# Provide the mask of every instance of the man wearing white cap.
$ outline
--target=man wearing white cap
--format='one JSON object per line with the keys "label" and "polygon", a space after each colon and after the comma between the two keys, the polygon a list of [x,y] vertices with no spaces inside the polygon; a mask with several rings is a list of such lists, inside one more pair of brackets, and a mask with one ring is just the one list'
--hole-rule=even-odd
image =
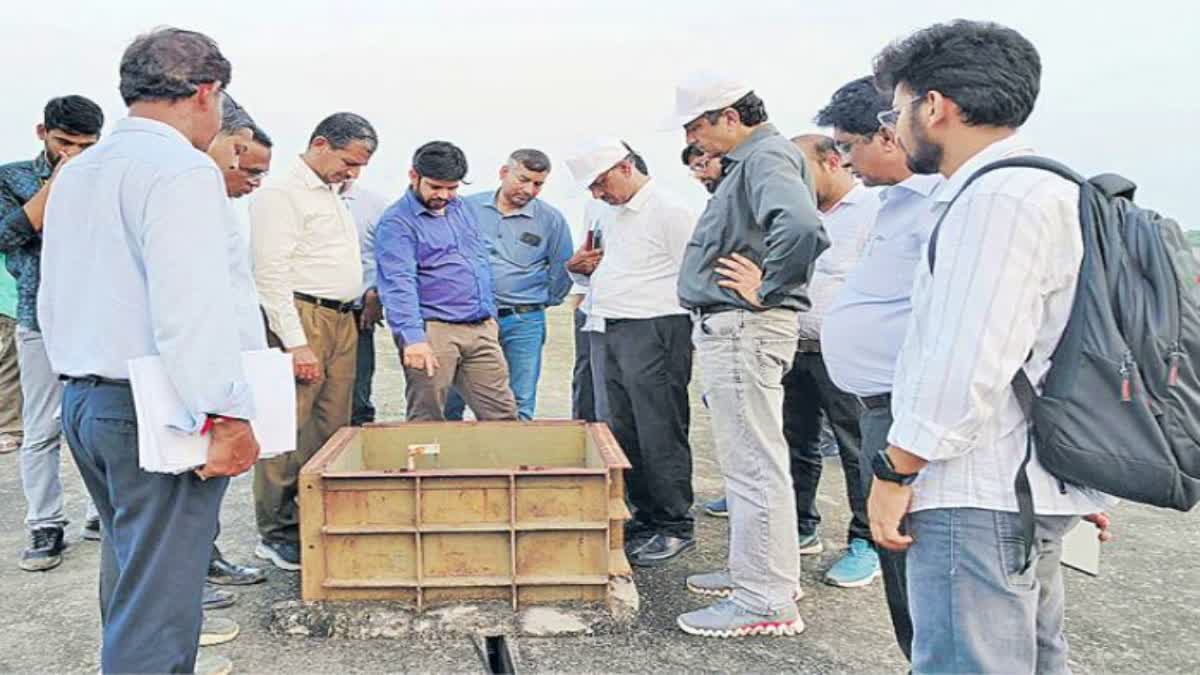
{"label": "man wearing white cap", "polygon": [[721,155],[723,178],[696,227],[678,281],[679,302],[692,311],[695,323],[693,334],[729,503],[730,523],[729,570],[690,576],[687,587],[697,593],[725,597],[710,607],[679,616],[678,625],[688,633],[717,637],[734,637],[757,634],[794,635],[805,628],[796,607],[799,565],[795,500],[789,470],[789,449],[782,432],[782,378],[790,367],[798,336],[797,313],[810,307],[805,291],[816,258],[829,244],[816,208],[805,160],[800,151],[768,123],[764,103],[743,84],[711,74],[699,74],[678,87],[673,126],[684,128],[687,142],[712,155]]}
{"label": "man wearing white cap", "polygon": [[626,489],[635,514],[626,528],[626,550],[632,564],[645,567],[664,563],[693,546],[691,451],[688,439],[689,405],[687,389],[692,367],[691,324],[687,311],[679,305],[675,289],[686,246],[696,221],[694,214],[650,179],[629,146],[616,139],[600,139],[584,144],[568,162],[572,175],[598,199],[614,208],[603,209],[598,217],[604,243],[602,251],[583,249],[567,263],[578,283],[589,285],[590,316],[603,320],[606,352],[604,385],[609,405],[607,422],[632,463]]}

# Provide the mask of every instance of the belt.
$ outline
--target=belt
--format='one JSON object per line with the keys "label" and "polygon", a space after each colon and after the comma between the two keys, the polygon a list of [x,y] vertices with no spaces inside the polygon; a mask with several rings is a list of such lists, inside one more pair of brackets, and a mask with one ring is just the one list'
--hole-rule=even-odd
{"label": "belt", "polygon": [[294,296],[297,300],[322,307],[335,310],[340,313],[350,313],[355,309],[353,301],[345,302],[322,298],[299,292],[294,292]]}
{"label": "belt", "polygon": [[96,375],[72,376],[60,375],[59,380],[71,384],[89,384],[93,386],[102,385],[129,387],[131,381],[124,379],[119,379],[107,378]]}
{"label": "belt", "polygon": [[538,304],[532,305],[518,305],[510,307],[503,307],[498,309],[497,313],[499,317],[504,317],[516,314],[534,313],[545,309],[545,305]]}
{"label": "belt", "polygon": [[797,347],[797,351],[801,353],[821,353],[820,341],[811,339],[799,339]]}
{"label": "belt", "polygon": [[890,407],[891,403],[891,393],[882,394],[864,397],[858,397],[863,406],[870,410]]}
{"label": "belt", "polygon": [[694,318],[700,318],[705,316],[737,310],[742,308],[731,305],[711,305],[707,306],[690,308],[690,311]]}

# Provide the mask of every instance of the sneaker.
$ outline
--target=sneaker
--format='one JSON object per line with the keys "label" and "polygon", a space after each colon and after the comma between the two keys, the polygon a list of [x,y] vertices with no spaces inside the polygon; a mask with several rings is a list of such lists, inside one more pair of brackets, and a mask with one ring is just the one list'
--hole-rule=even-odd
{"label": "sneaker", "polygon": [[233,663],[229,658],[214,654],[198,654],[195,663],[193,671],[195,675],[230,675],[233,671]]}
{"label": "sneaker", "polygon": [[[734,591],[734,584],[730,573],[727,569],[718,571],[687,576],[686,583],[688,590],[701,595],[721,597],[731,597]],[[804,596],[804,590],[798,586],[793,596],[793,600],[799,602]]]}
{"label": "sneaker", "polygon": [[262,568],[239,565],[231,562],[221,557],[215,557],[211,559],[207,574],[208,583],[220,585],[251,585],[264,582],[266,578],[265,572]]}
{"label": "sneaker", "polygon": [[269,561],[280,569],[291,571],[297,571],[301,569],[300,562],[300,550],[297,544],[290,542],[280,542],[260,541],[256,547],[255,552],[256,557]]}
{"label": "sneaker", "polygon": [[81,535],[82,539],[92,541],[99,541],[101,538],[101,527],[99,518],[94,518],[86,521],[81,531]]}
{"label": "sneaker", "polygon": [[62,561],[62,554],[65,549],[64,532],[63,527],[45,527],[35,529],[30,533],[31,545],[23,553],[19,564],[20,568],[26,571],[43,571],[52,569],[60,565]]}
{"label": "sneaker", "polygon": [[704,512],[710,516],[724,518],[728,518],[727,498],[722,497],[721,498],[707,502],[703,506]]}
{"label": "sneaker", "polygon": [[824,577],[825,582],[831,585],[846,588],[853,588],[867,586],[876,578],[881,576],[879,557],[876,551],[866,539],[851,539],[850,546],[846,552],[830,569]]}
{"label": "sneaker", "polygon": [[239,625],[231,619],[224,617],[214,617],[204,616],[198,645],[202,647],[227,643],[235,639],[241,631]]}
{"label": "sneaker", "polygon": [[233,592],[215,588],[209,584],[205,584],[202,600],[202,606],[205,611],[221,609],[232,606],[236,601],[237,595]]}
{"label": "sneaker", "polygon": [[677,619],[677,624],[684,632],[694,635],[723,638],[756,635],[791,636],[801,634],[805,626],[794,603],[780,609],[766,613],[751,612],[729,599],[723,599],[708,607],[681,615]]}
{"label": "sneaker", "polygon": [[799,551],[800,555],[819,555],[824,551],[824,547],[817,531],[812,534],[800,537],[799,542]]}
{"label": "sneaker", "polygon": [[8,454],[17,451],[21,446],[23,442],[23,436],[15,434],[0,434],[0,454]]}

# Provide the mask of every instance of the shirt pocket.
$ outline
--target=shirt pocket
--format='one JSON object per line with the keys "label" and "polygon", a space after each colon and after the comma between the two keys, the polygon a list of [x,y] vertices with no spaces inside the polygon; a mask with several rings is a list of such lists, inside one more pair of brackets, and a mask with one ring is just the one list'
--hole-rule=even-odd
{"label": "shirt pocket", "polygon": [[872,242],[870,255],[862,259],[854,270],[848,282],[853,289],[866,296],[881,299],[893,299],[911,296],[917,266],[922,263],[920,241],[913,237],[907,237],[901,240]]}
{"label": "shirt pocket", "polygon": [[494,243],[496,251],[499,255],[515,265],[525,268],[529,268],[537,266],[545,260],[545,240],[544,236],[535,232],[526,230],[520,230],[513,234],[505,233],[504,237]]}

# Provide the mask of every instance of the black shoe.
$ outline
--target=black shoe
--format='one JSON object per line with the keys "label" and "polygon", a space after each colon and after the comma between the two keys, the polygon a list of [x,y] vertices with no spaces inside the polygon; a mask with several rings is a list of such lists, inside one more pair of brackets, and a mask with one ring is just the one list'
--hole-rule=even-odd
{"label": "black shoe", "polygon": [[260,541],[255,550],[255,556],[262,559],[271,561],[278,568],[290,571],[300,571],[300,549],[296,543],[288,542]]}
{"label": "black shoe", "polygon": [[86,520],[81,532],[82,539],[92,541],[99,541],[101,538],[101,528],[99,518]]}
{"label": "black shoe", "polygon": [[52,569],[60,565],[62,561],[62,554],[65,549],[64,532],[63,527],[46,527],[34,529],[30,534],[32,544],[23,553],[19,564],[20,568],[26,571],[43,571]]}
{"label": "black shoe", "polygon": [[635,566],[644,567],[649,567],[663,564],[687,550],[695,546],[695,538],[682,538],[661,534],[657,534],[631,556],[630,563]]}
{"label": "black shoe", "polygon": [[648,543],[653,539],[653,534],[647,532],[643,532],[626,539],[624,546],[626,556],[631,559]]}
{"label": "black shoe", "polygon": [[204,590],[202,604],[204,611],[220,609],[232,606],[237,601],[237,595],[230,591],[218,589],[206,583]]}
{"label": "black shoe", "polygon": [[266,578],[264,570],[260,568],[240,565],[228,561],[222,557],[218,557],[210,561],[206,579],[212,584],[234,586],[251,585],[263,582]]}

